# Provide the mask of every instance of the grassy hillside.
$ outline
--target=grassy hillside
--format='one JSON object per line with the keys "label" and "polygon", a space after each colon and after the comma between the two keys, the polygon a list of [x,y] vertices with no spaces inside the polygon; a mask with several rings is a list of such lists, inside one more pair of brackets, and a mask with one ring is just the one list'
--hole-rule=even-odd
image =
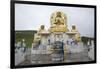
{"label": "grassy hillside", "polygon": [[15,31],[15,41],[16,43],[20,41],[22,41],[22,39],[25,39],[25,44],[26,42],[27,47],[31,47],[34,37],[34,33],[38,32],[36,31],[30,30],[24,31],[26,30],[22,30],[20,31]]}

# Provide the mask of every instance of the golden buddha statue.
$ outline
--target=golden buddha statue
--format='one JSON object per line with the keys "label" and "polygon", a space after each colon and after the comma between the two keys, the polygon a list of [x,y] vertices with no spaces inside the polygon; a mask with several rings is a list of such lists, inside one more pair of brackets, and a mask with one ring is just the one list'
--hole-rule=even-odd
{"label": "golden buddha statue", "polygon": [[66,32],[67,30],[66,22],[66,18],[65,14],[59,11],[52,13],[50,20],[51,22],[51,26],[49,30],[51,32]]}
{"label": "golden buddha statue", "polygon": [[77,42],[81,41],[80,33],[78,31],[75,25],[72,25],[71,33],[72,32],[76,32],[75,37],[75,38],[77,41]]}
{"label": "golden buddha statue", "polygon": [[61,12],[57,12],[56,14],[55,23],[53,24],[60,25],[64,25],[64,20],[61,16]]}

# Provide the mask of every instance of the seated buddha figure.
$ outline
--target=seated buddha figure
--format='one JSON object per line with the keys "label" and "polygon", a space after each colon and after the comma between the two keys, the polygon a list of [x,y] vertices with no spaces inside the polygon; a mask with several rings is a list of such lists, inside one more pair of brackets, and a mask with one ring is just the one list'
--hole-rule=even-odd
{"label": "seated buddha figure", "polygon": [[64,25],[64,20],[61,16],[61,12],[57,12],[56,15],[55,19],[55,23],[53,24],[59,25],[57,26]]}
{"label": "seated buddha figure", "polygon": [[78,32],[78,31],[75,25],[72,25],[71,33],[72,32]]}
{"label": "seated buddha figure", "polygon": [[45,26],[43,25],[41,25],[39,31],[38,32],[40,33],[45,31]]}
{"label": "seated buddha figure", "polygon": [[72,25],[71,33],[72,31],[72,33],[76,32],[75,36],[75,40],[78,42],[81,41],[81,37],[80,34],[77,29],[75,25]]}
{"label": "seated buddha figure", "polygon": [[58,11],[54,13],[53,13],[51,17],[51,23],[50,32],[66,32],[66,26],[65,21],[66,19],[63,13],[59,11]]}

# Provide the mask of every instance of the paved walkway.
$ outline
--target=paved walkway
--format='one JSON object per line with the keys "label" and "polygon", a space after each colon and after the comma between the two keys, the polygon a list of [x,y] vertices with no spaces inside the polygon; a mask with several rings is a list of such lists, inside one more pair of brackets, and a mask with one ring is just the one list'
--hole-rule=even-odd
{"label": "paved walkway", "polygon": [[[30,53],[30,54],[26,56],[26,60],[18,65],[30,65],[41,64],[45,64],[56,63],[52,61],[52,56],[49,54],[36,54],[38,55],[34,54],[36,55]],[[88,55],[88,48],[84,46],[84,47],[84,51],[77,52],[73,53],[67,53],[65,58],[64,56],[64,61],[58,63],[67,62],[65,63],[72,62],[82,62],[89,61],[93,60],[89,58]],[[83,48],[83,47],[78,47],[77,49]],[[73,50],[75,50],[74,47]]]}
{"label": "paved walkway", "polygon": [[[41,59],[39,60],[33,60],[32,64],[31,62],[31,58],[28,59],[30,60],[26,60],[20,64],[18,65],[29,65],[40,64],[44,64],[53,63],[55,62],[51,61],[52,57],[49,55],[41,54],[43,55],[38,55],[38,58],[36,55],[32,55],[34,56],[34,59]],[[74,53],[70,54],[70,53],[66,55],[66,57],[64,61],[64,62],[68,63],[66,62],[78,62],[91,61],[91,59],[89,58],[87,53],[86,52],[83,52],[79,53]],[[32,56],[31,54],[30,56]]]}

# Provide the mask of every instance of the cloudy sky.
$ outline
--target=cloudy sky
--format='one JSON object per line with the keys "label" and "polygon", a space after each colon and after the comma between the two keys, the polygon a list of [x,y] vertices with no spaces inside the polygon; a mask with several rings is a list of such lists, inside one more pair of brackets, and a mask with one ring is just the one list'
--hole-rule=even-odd
{"label": "cloudy sky", "polygon": [[67,24],[69,29],[71,29],[71,27],[74,23],[76,25],[78,30],[82,36],[94,37],[94,8],[87,8],[71,7],[67,7],[53,6],[37,5],[21,4],[15,4],[15,30],[38,30],[40,26],[41,25],[45,25],[45,27],[47,30],[50,26],[50,17],[53,12],[57,10],[59,10],[65,13],[68,19],[67,20]]}

